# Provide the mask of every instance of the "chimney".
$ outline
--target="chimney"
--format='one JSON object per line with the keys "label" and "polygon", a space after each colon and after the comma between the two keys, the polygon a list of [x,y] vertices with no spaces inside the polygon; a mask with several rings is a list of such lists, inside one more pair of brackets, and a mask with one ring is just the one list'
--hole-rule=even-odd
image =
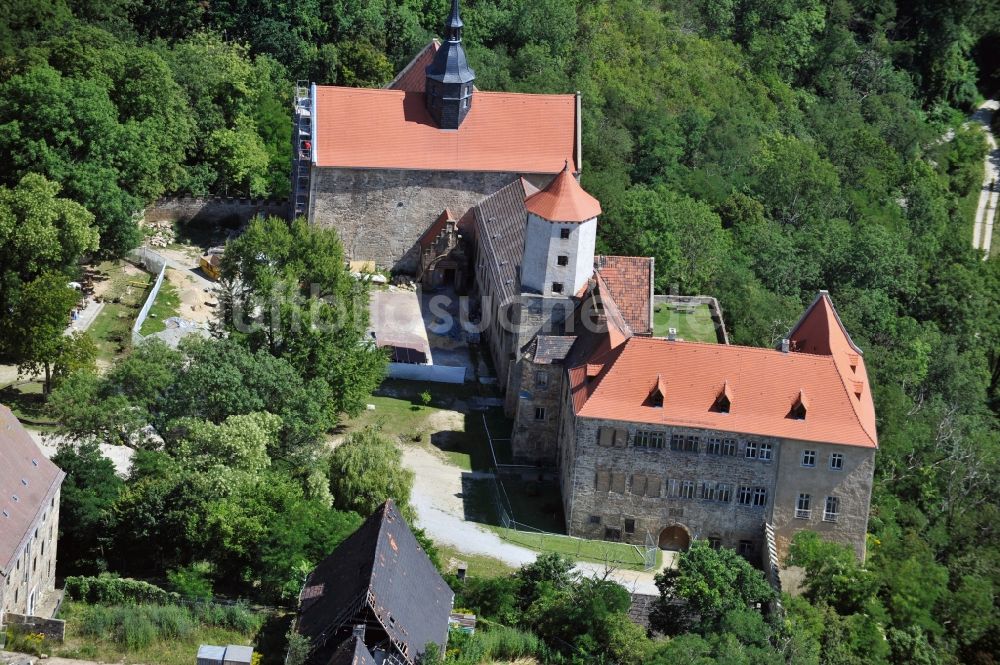
{"label": "chimney", "polygon": [[781,353],[789,353],[790,349],[790,339],[784,338],[781,342]]}

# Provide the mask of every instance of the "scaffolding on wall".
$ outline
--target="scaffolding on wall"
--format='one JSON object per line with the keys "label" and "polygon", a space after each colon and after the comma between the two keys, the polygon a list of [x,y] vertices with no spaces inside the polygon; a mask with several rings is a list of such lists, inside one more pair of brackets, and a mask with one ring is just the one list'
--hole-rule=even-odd
{"label": "scaffolding on wall", "polygon": [[294,93],[294,114],[292,172],[290,211],[292,219],[308,214],[310,190],[311,170],[315,148],[313,114],[313,88],[308,81],[300,80],[296,82]]}

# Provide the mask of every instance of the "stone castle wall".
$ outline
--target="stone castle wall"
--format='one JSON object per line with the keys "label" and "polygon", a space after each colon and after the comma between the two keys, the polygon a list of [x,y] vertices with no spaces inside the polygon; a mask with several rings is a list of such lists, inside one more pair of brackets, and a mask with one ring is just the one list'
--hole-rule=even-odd
{"label": "stone castle wall", "polygon": [[143,217],[146,222],[167,221],[218,223],[228,223],[234,227],[259,215],[285,217],[289,215],[289,204],[287,199],[245,199],[230,197],[164,197],[156,201],[144,210]]}
{"label": "stone castle wall", "polygon": [[[538,364],[522,359],[520,369],[520,384],[518,389],[507,391],[516,393],[515,418],[511,442],[513,461],[517,464],[537,464],[547,466],[555,466],[558,447],[562,400],[562,383],[565,372],[562,365],[552,364]],[[540,420],[536,418],[536,408],[544,408],[544,418]],[[547,376],[547,384],[539,381],[540,372]]]}
{"label": "stone castle wall", "polygon": [[483,172],[449,172],[394,169],[314,168],[312,174],[309,220],[316,225],[336,228],[340,234],[348,257],[357,260],[374,260],[378,266],[415,275],[419,262],[418,239],[447,207],[457,218],[487,196],[494,193],[517,178],[518,174]]}

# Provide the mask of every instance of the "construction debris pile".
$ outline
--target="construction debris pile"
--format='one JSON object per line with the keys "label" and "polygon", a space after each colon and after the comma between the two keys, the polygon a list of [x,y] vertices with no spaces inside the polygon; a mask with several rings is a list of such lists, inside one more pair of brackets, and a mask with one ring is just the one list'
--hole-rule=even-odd
{"label": "construction debris pile", "polygon": [[144,226],[149,230],[147,240],[147,244],[152,247],[165,248],[169,245],[175,243],[175,233],[173,227],[172,222],[168,220],[160,221],[148,221],[144,222]]}

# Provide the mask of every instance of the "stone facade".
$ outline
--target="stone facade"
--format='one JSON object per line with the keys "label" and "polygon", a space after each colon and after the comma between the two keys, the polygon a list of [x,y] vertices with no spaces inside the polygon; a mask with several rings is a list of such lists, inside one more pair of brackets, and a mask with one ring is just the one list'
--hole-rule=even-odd
{"label": "stone facade", "polygon": [[286,199],[244,199],[229,197],[165,197],[157,200],[143,211],[143,217],[146,222],[165,221],[194,222],[210,224],[228,223],[232,226],[237,226],[259,215],[270,216],[287,217],[290,205]]}
{"label": "stone facade", "polygon": [[518,178],[517,174],[485,172],[450,172],[395,169],[370,169],[314,167],[312,173],[309,221],[320,226],[336,228],[343,242],[348,258],[358,260],[374,260],[378,266],[414,275],[418,270],[420,251],[416,242],[446,208],[460,218],[471,206]]}
{"label": "stone facade", "polygon": [[514,464],[537,464],[543,466],[555,466],[558,452],[558,436],[561,418],[562,398],[562,387],[565,370],[561,365],[547,363],[541,364],[525,359],[519,364],[520,388],[517,392],[517,402],[511,444]]}
{"label": "stone facade", "polygon": [[40,611],[54,591],[55,584],[60,492],[58,488],[43,506],[15,563],[9,571],[0,571],[0,624],[5,613],[31,615]]}
{"label": "stone facade", "polygon": [[[774,521],[779,557],[784,558],[792,535],[802,529],[816,530],[828,538],[852,545],[862,558],[872,482],[874,450],[848,446],[807,443],[721,431],[656,426],[578,417],[563,446],[573,450],[561,451],[561,477],[568,534],[588,538],[619,539],[641,545],[650,537],[664,548],[684,548],[692,539],[707,539],[717,545],[731,547],[749,556],[759,557],[764,547],[764,523]],[[798,493],[810,493],[812,501],[812,519],[794,519]],[[839,513],[834,521],[823,521],[823,504],[828,496],[837,498]],[[802,450],[816,451],[816,467],[805,467],[801,465]],[[843,455],[843,470],[829,469],[829,456],[833,453]],[[656,433],[643,447],[640,432]],[[741,487],[745,492],[749,505],[741,505]]]}

